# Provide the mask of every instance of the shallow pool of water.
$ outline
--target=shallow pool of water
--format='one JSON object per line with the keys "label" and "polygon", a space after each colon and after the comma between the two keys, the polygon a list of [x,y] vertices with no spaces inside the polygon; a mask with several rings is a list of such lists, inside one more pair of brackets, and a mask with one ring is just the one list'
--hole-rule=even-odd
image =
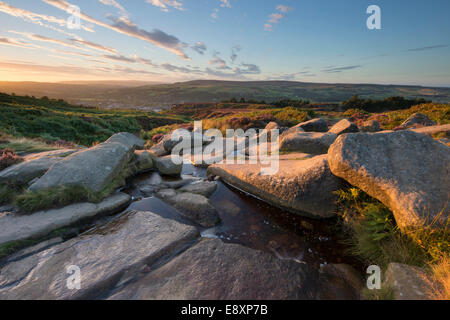
{"label": "shallow pool of water", "polygon": [[[342,244],[342,239],[338,238],[334,220],[317,220],[305,218],[279,209],[219,181],[217,190],[209,200],[218,212],[222,220],[221,224],[211,229],[201,229],[203,237],[217,237],[228,243],[238,243],[256,249],[270,252],[282,259],[291,259],[304,262],[317,267],[326,263],[348,263],[358,268],[359,263],[346,253],[346,246]],[[130,206],[129,210],[151,211],[164,217],[191,224],[188,220],[180,216],[177,211],[157,198],[149,197],[135,202]],[[206,177],[206,170],[188,165],[184,166],[183,173],[200,177]],[[157,173],[150,173],[138,178],[140,183],[144,181],[154,181],[160,179]]]}

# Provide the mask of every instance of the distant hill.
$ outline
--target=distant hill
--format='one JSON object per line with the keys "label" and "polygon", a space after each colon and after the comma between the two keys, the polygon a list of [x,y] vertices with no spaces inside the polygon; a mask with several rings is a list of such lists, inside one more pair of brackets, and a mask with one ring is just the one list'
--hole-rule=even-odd
{"label": "distant hill", "polygon": [[415,86],[387,85],[359,84],[331,84],[278,81],[259,81],[249,82],[198,80],[187,82],[168,84],[153,84],[141,86],[136,86],[138,83],[124,87],[124,83],[111,82],[93,83],[88,84],[84,83],[24,83],[0,82],[0,91],[11,93],[33,95],[39,97],[44,95],[53,98],[62,98],[70,102],[105,107],[153,107],[158,108],[170,106],[174,104],[183,103],[216,102],[236,98],[263,100],[270,102],[282,99],[304,99],[313,102],[328,103],[345,101],[356,94],[365,99],[382,99],[393,96],[402,96],[409,99],[417,99],[421,98],[438,102],[450,103],[450,88],[439,88]]}

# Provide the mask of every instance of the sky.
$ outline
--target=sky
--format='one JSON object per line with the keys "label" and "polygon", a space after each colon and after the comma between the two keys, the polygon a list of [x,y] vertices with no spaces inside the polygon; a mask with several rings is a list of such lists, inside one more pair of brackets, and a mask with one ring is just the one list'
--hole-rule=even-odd
{"label": "sky", "polygon": [[[166,82],[175,82],[200,79],[241,80],[282,80],[327,83],[360,83],[397,84],[450,87],[450,0],[421,1],[413,0],[344,0],[63,0],[0,0],[0,81],[37,81],[46,82],[96,80],[132,80]],[[366,22],[373,13],[366,13],[371,4],[380,8],[381,29],[369,29]]]}

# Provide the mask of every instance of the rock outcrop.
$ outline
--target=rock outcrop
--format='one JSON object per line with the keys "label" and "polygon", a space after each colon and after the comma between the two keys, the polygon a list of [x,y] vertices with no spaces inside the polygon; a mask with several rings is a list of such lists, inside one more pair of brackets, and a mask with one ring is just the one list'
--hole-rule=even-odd
{"label": "rock outcrop", "polygon": [[335,202],[337,198],[334,192],[341,189],[344,185],[342,180],[334,176],[330,171],[326,155],[323,155],[304,160],[286,160],[278,162],[280,166],[277,173],[273,175],[260,175],[261,165],[240,165],[236,164],[232,165],[220,164],[213,165],[208,168],[208,175],[219,176],[227,183],[253,195],[273,205],[301,215],[317,218],[328,218],[335,215],[336,206]]}
{"label": "rock outcrop", "polygon": [[63,159],[55,164],[39,179],[30,186],[29,190],[33,191],[37,191],[59,187],[72,186],[76,186],[83,187],[95,192],[99,192],[106,188],[113,180],[117,176],[121,175],[134,156],[134,149],[144,147],[144,142],[132,134],[126,133],[121,133],[113,136],[105,142],[91,148],[77,152]]}
{"label": "rock outcrop", "polygon": [[337,140],[330,148],[328,155],[328,160],[333,174],[344,179],[353,185],[358,187],[373,197],[379,200],[392,210],[400,228],[416,227],[431,223],[435,220],[433,225],[437,226],[446,222],[449,214],[450,184],[450,148],[430,137],[407,130],[408,131],[387,132],[372,134],[363,133],[342,135]]}
{"label": "rock outcrop", "polygon": [[361,132],[373,133],[381,131],[381,127],[378,121],[374,120],[369,120],[365,122],[364,122],[362,126],[359,128]]}
{"label": "rock outcrop", "polygon": [[394,290],[394,300],[432,300],[433,286],[433,282],[424,270],[420,268],[403,264],[395,263],[390,263],[386,271],[383,285]]}
{"label": "rock outcrop", "polygon": [[216,191],[217,187],[217,182],[213,181],[199,181],[184,186],[179,189],[179,191],[202,195],[203,196],[208,198]]}
{"label": "rock outcrop", "polygon": [[343,119],[334,125],[329,131],[331,133],[335,133],[333,134],[339,135],[347,133],[354,133],[359,132],[358,126],[347,119]]}
{"label": "rock outcrop", "polygon": [[73,204],[59,209],[55,209],[37,212],[31,215],[26,215],[12,214],[0,216],[0,230],[3,230],[0,234],[0,244],[16,241],[30,239],[38,239],[45,236],[54,230],[70,226],[97,217],[115,213],[125,208],[131,201],[130,195],[119,193],[107,198],[98,204],[88,203],[83,203]]}
{"label": "rock outcrop", "polygon": [[302,129],[306,132],[327,132],[328,130],[328,126],[327,121],[321,118],[316,118],[318,119],[313,119],[299,124],[291,129],[297,128],[301,128]]}
{"label": "rock outcrop", "polygon": [[336,139],[337,135],[333,133],[299,132],[294,133],[288,133],[282,136],[279,147],[280,151],[285,152],[287,151],[290,152],[294,151],[303,153],[314,154],[318,155],[327,153],[330,146]]}
{"label": "rock outcrop", "polygon": [[162,175],[177,176],[181,175],[182,169],[182,164],[177,164],[172,161],[172,155],[162,157],[158,158],[154,158],[155,166]]}
{"label": "rock outcrop", "polygon": [[186,192],[178,192],[172,189],[162,189],[155,195],[178,210],[181,215],[198,224],[205,228],[209,228],[214,226],[220,222],[220,218],[215,208],[211,204],[209,200],[203,195]]}
{"label": "rock outcrop", "polygon": [[400,125],[404,128],[409,128],[415,126],[415,125],[424,126],[433,126],[437,123],[431,120],[425,115],[421,113],[416,113],[412,115]]}
{"label": "rock outcrop", "polygon": [[[88,234],[78,237],[39,253],[4,266],[0,274],[0,299],[5,300],[19,299],[24,300],[55,299],[59,300],[76,299],[92,299],[101,298],[108,290],[116,285],[122,277],[133,276],[140,273],[143,267],[153,264],[159,259],[176,253],[195,240],[199,235],[196,228],[163,218],[150,212],[137,212],[128,214]],[[71,290],[68,285],[70,274],[70,267],[78,267],[81,274],[80,290]]]}
{"label": "rock outcrop", "polygon": [[55,164],[63,159],[67,156],[77,151],[75,150],[68,149],[66,150],[62,150],[46,152],[35,154],[25,157],[25,161],[15,165],[13,165],[0,172],[0,183],[16,185],[25,185],[33,180],[42,176]]}

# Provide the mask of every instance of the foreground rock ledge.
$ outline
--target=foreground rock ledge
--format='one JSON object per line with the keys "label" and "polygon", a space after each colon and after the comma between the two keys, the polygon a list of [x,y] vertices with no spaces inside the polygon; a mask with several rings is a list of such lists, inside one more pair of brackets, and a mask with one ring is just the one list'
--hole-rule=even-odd
{"label": "foreground rock ledge", "polygon": [[432,139],[433,138],[409,130],[405,131],[370,134],[363,133],[342,135],[330,148],[328,155],[328,159],[332,173],[346,180],[351,184],[358,187],[373,197],[379,200],[392,210],[400,228],[416,227],[428,223],[437,217],[437,222],[433,225],[445,224],[449,215],[450,183],[450,148]]}
{"label": "foreground rock ledge", "polygon": [[235,244],[226,244],[217,239],[204,239],[193,247],[135,283],[116,290],[108,299],[114,300],[119,299],[142,300],[235,300],[266,300],[271,299],[278,300],[315,299],[328,289],[326,283],[320,283],[318,272],[303,264],[292,261],[278,259],[270,254],[248,248]]}
{"label": "foreground rock ledge", "polygon": [[11,214],[0,217],[0,244],[32,238],[35,239],[45,236],[55,230],[73,225],[87,219],[91,219],[95,217],[114,213],[121,210],[130,203],[131,199],[129,195],[122,193],[118,193],[104,200],[98,204],[88,203],[80,203],[67,206],[63,208],[37,212],[31,215],[25,215]]}
{"label": "foreground rock ledge", "polygon": [[336,196],[334,192],[342,188],[344,184],[342,180],[331,174],[328,164],[326,155],[321,155],[305,160],[287,160],[279,162],[280,167],[278,173],[271,175],[260,175],[260,171],[261,165],[234,165],[218,164],[208,167],[208,174],[218,176],[231,185],[243,190],[266,201],[271,204],[301,215],[317,218],[328,218],[335,215],[336,205]]}
{"label": "foreground rock ledge", "polygon": [[[151,265],[160,258],[174,254],[195,240],[199,236],[196,228],[163,218],[150,212],[136,212],[125,216],[89,234],[76,238],[24,259],[5,265],[0,272],[0,300],[10,299],[31,300],[44,299],[57,300],[68,299],[93,299],[100,298],[123,277],[138,275],[144,266]],[[72,265],[79,266],[82,275],[81,290],[69,290],[67,286],[67,268]]]}

